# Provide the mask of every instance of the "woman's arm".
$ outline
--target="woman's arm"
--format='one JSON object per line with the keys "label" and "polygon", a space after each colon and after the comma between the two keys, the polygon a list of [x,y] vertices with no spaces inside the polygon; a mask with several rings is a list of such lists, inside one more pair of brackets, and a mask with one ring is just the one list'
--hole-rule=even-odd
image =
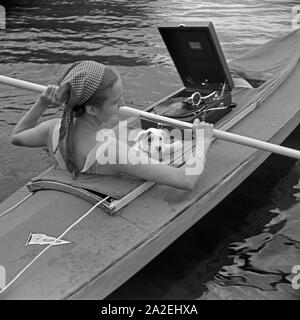
{"label": "woman's arm", "polygon": [[209,148],[212,138],[213,125],[205,123],[200,123],[198,119],[194,123],[193,130],[200,129],[204,129],[204,141],[198,141],[204,148],[203,153],[195,154],[196,155],[191,154],[184,165],[178,168],[167,165],[153,159],[148,158],[146,154],[140,154],[138,158],[131,157],[132,161],[128,161],[124,164],[121,163],[118,151],[122,150],[119,145],[117,149],[115,146],[110,149],[110,154],[109,158],[113,161],[113,159],[117,159],[116,164],[112,164],[111,167],[118,172],[130,174],[144,179],[182,189],[192,190],[196,183],[204,168],[205,158]]}
{"label": "woman's arm", "polygon": [[36,102],[31,108],[21,119],[14,128],[11,134],[11,143],[15,145],[21,146],[34,147],[43,147],[47,145],[49,134],[57,119],[48,120],[36,125],[37,121],[48,107],[50,105],[57,105],[58,103],[55,98],[56,86],[49,85],[41,95]]}
{"label": "woman's arm", "polygon": [[116,169],[120,172],[127,173],[146,180],[153,181],[157,183],[168,185],[173,187],[187,190],[191,190],[194,188],[195,184],[203,170],[205,165],[201,162],[196,175],[186,175],[186,166],[184,165],[178,168],[173,167],[166,164],[159,163],[157,164],[138,164],[134,165],[130,164],[117,164]]}

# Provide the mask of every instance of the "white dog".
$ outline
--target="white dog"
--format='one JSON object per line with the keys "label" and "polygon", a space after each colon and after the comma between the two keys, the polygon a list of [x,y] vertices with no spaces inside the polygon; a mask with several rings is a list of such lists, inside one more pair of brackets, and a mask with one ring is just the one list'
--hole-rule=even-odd
{"label": "white dog", "polygon": [[152,158],[161,161],[169,161],[172,153],[176,153],[177,151],[182,150],[182,141],[176,141],[173,143],[169,143],[170,141],[168,133],[165,130],[153,128],[148,128],[150,129],[140,131],[137,135],[135,139],[135,143],[133,147],[137,150],[141,150],[147,154],[149,158]]}

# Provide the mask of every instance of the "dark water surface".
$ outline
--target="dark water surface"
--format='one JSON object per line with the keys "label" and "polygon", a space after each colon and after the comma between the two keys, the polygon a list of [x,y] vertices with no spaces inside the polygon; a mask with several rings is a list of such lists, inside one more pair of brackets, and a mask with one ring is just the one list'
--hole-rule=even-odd
{"label": "dark water surface", "polygon": [[[118,0],[62,0],[10,0],[0,2],[7,10],[7,30],[0,32],[0,74],[43,84],[53,83],[68,64],[79,59],[93,59],[116,67],[124,79],[125,99],[127,105],[142,108],[179,88],[182,84],[157,30],[159,24],[167,22],[195,22],[199,20],[213,20],[227,59],[235,57],[266,41],[291,30],[292,6],[299,5],[298,1],[271,0],[267,1],[250,0],[242,1],[233,0],[199,1],[194,0],[154,1],[136,0],[130,1]],[[292,187],[298,184],[300,165],[291,160],[274,156],[229,197],[141,271],[113,294],[109,298],[176,298],[235,298],[239,295],[259,295],[255,290],[261,293],[276,293],[285,297],[298,297],[289,284],[291,265],[300,264],[299,246],[299,220],[297,201],[297,190]],[[50,161],[44,150],[15,147],[9,144],[9,133],[13,126],[37,98],[36,94],[0,85],[0,202],[32,177],[49,167]],[[299,134],[294,133],[286,143],[299,149]],[[58,110],[49,109],[45,118],[58,116]]]}

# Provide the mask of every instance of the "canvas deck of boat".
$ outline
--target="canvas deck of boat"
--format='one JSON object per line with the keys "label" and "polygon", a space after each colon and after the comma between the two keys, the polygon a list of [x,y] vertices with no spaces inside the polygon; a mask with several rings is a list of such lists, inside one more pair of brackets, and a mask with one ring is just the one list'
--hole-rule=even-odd
{"label": "canvas deck of boat", "polygon": [[[37,261],[6,291],[0,295],[0,299],[100,299],[105,298],[148,263],[213,208],[242,182],[268,157],[269,153],[215,139],[208,153],[205,169],[192,192],[156,184],[119,210],[117,215],[111,217],[101,208],[97,208],[85,219],[73,229],[62,238],[72,243],[53,247]],[[258,89],[237,88],[233,89],[233,101],[239,101],[239,106],[219,121],[217,126],[221,129],[277,144],[281,143],[300,122],[300,92],[298,86],[300,79],[300,30],[272,41],[246,56],[231,62],[230,69],[253,79],[261,79],[265,81]],[[57,237],[69,226],[91,208],[90,203],[74,195],[54,190],[46,190],[36,192],[21,205],[1,218],[0,231],[0,264],[6,267],[8,282],[14,277],[43,249],[38,246],[25,246],[29,233],[41,233]],[[24,187],[0,204],[0,213],[18,202],[28,192]]]}
{"label": "canvas deck of boat", "polygon": [[[180,24],[180,25],[173,23],[163,25],[158,28],[184,86],[180,91],[162,101],[151,110],[154,113],[184,121],[192,122],[196,117],[203,121],[215,123],[231,111],[231,109],[215,110],[207,111],[210,109],[221,107],[230,107],[232,104],[231,92],[234,87],[234,83],[225,58],[212,22],[198,22],[200,23]],[[224,95],[218,99],[210,99],[206,102],[197,106],[184,105],[182,106],[180,102],[189,97],[195,92],[199,92],[202,96],[206,96],[217,90],[219,95],[222,91],[224,85]],[[158,125],[150,121],[142,120],[142,127],[145,128]]]}

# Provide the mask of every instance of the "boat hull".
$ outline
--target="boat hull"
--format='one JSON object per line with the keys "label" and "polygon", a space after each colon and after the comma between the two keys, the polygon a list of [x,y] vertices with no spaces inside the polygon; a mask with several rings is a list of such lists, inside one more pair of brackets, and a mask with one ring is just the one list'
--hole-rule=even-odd
{"label": "boat hull", "polygon": [[[103,299],[121,285],[199,220],[233,190],[263,162],[270,155],[265,152],[219,140],[214,142],[209,153],[205,170],[193,191],[189,192],[161,185],[155,185],[121,210],[116,216],[110,216],[99,208],[62,238],[72,243],[64,245],[52,247],[21,276],[14,284],[1,294],[1,299]],[[8,282],[43,249],[39,245],[24,246],[30,232],[44,233],[50,236],[58,236],[84,213],[91,208],[91,204],[74,196],[56,191],[39,191],[17,208],[1,218],[0,233],[0,263],[6,267]],[[287,81],[258,107],[228,131],[278,144],[282,142],[300,122],[300,113],[299,109],[300,93],[294,84],[300,82],[300,67],[297,66]],[[11,205],[19,201],[26,192],[23,187],[0,205],[0,213]]]}

